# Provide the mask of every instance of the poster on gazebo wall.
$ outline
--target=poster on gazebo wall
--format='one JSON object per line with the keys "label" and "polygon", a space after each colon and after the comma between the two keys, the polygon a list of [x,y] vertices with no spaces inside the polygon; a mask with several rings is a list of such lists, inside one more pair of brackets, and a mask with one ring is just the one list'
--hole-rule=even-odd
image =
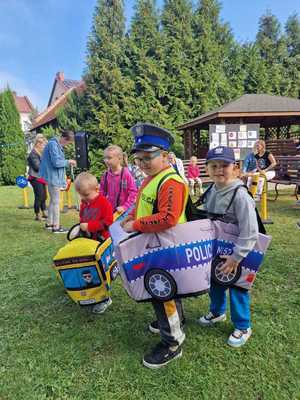
{"label": "poster on gazebo wall", "polygon": [[210,124],[209,127],[209,137],[210,143],[209,148],[211,149],[220,146],[227,146],[233,148],[235,154],[236,160],[244,160],[247,155],[251,152],[256,141],[259,137],[260,124],[226,124],[214,125]]}

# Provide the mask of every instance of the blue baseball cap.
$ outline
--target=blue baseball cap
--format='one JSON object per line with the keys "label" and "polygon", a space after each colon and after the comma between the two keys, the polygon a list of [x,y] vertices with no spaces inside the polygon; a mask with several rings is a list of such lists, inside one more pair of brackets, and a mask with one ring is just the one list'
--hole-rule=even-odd
{"label": "blue baseball cap", "polygon": [[134,145],[132,151],[132,153],[139,151],[151,152],[156,151],[160,149],[167,151],[174,142],[173,137],[169,131],[165,129],[152,124],[146,123],[138,123],[131,128],[134,138]]}
{"label": "blue baseball cap", "polygon": [[208,151],[206,159],[206,163],[210,161],[215,160],[223,161],[229,163],[235,163],[235,157],[233,149],[229,147],[223,146],[219,146],[215,148]]}

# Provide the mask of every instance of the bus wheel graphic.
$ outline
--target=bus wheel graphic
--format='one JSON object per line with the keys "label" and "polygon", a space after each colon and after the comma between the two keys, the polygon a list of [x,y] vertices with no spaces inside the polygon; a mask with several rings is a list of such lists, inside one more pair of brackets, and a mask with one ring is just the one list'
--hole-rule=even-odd
{"label": "bus wheel graphic", "polygon": [[155,299],[163,301],[167,301],[171,299],[176,295],[177,291],[177,286],[175,281],[173,277],[167,272],[163,270],[159,269],[151,269],[145,274],[144,281],[145,287],[149,294]]}

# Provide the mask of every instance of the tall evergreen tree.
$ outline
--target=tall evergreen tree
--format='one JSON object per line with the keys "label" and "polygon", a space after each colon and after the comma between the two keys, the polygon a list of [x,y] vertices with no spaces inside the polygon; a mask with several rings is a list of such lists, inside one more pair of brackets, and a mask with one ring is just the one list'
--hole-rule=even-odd
{"label": "tall evergreen tree", "polygon": [[194,76],[194,94],[193,98],[194,108],[194,116],[217,107],[223,104],[240,93],[241,89],[239,82],[232,84],[234,77],[234,69],[232,65],[232,56],[236,50],[231,32],[229,26],[220,22],[220,3],[216,0],[200,0],[195,11],[193,25],[195,52],[193,76]]}
{"label": "tall evergreen tree", "polygon": [[132,20],[130,34],[127,40],[129,45],[126,48],[127,61],[128,63],[127,68],[131,77],[135,84],[135,115],[137,120],[151,122],[164,125],[168,119],[165,109],[159,100],[165,95],[165,90],[163,77],[164,73],[163,69],[164,67],[162,56],[162,45],[161,36],[159,30],[159,20],[154,0],[137,0],[135,15]]}
{"label": "tall evergreen tree", "polygon": [[252,43],[246,43],[241,46],[242,56],[242,67],[244,79],[243,85],[244,87],[244,93],[271,93],[272,91],[270,86],[270,82],[269,78],[268,69],[265,62],[261,56],[260,51],[257,45]]}
{"label": "tall evergreen tree", "polygon": [[277,62],[278,58],[277,50],[280,44],[281,34],[281,29],[280,24],[277,18],[272,14],[270,10],[267,10],[266,14],[261,17],[259,21],[259,29],[256,38],[256,42],[259,47],[262,56],[268,63]]}
{"label": "tall evergreen tree", "polygon": [[166,0],[162,11],[161,20],[161,28],[162,38],[164,45],[162,54],[164,62],[164,73],[163,77],[164,87],[164,94],[160,98],[161,104],[166,107],[166,111],[171,119],[172,126],[172,130],[175,136],[177,152],[183,152],[182,140],[176,130],[176,126],[191,118],[193,101],[192,93],[193,85],[193,78],[191,74],[193,42],[192,27],[192,5],[190,0]]}
{"label": "tall evergreen tree", "polygon": [[288,56],[286,57],[285,62],[290,84],[289,93],[292,96],[300,98],[300,22],[299,18],[297,14],[293,14],[293,15],[289,17],[285,26],[286,39]]}
{"label": "tall evergreen tree", "polygon": [[164,48],[163,54],[165,65],[165,73],[164,77],[166,90],[165,100],[164,101],[168,108],[168,112],[172,118],[175,126],[181,123],[185,120],[190,117],[192,102],[192,92],[193,80],[191,75],[192,51],[193,38],[192,33],[192,6],[190,0],[169,0],[165,1],[161,19]]}
{"label": "tall evergreen tree", "polygon": [[268,73],[268,91],[270,94],[287,95],[289,90],[289,84],[288,77],[284,68],[284,61],[287,55],[285,39],[281,33],[281,27],[277,18],[268,10],[265,15],[262,16],[259,21],[259,29],[256,38],[256,43],[260,51],[261,56],[265,63]]}
{"label": "tall evergreen tree", "polygon": [[245,93],[245,86],[246,72],[244,66],[244,55],[242,46],[234,41],[232,36],[226,43],[224,50],[223,67],[226,80],[224,83],[223,89],[226,93],[225,97],[229,100],[235,99]]}
{"label": "tall evergreen tree", "polygon": [[176,138],[174,148],[176,152],[181,154],[183,149],[181,143],[181,139],[177,134],[176,128],[171,116],[168,113],[168,105],[167,90],[165,80],[164,43],[159,27],[159,17],[154,0],[138,0],[135,9],[135,14],[132,20],[130,34],[128,38],[127,54],[128,68],[133,81],[135,82],[135,116],[137,121],[147,121],[164,127],[174,132]]}
{"label": "tall evergreen tree", "polygon": [[89,131],[93,134],[91,141],[91,147],[97,157],[97,150],[106,146],[110,143],[116,142],[125,148],[129,146],[131,137],[128,128],[132,122],[134,109],[134,100],[132,96],[132,92],[134,88],[132,82],[122,71],[121,67],[124,63],[124,35],[125,25],[122,0],[98,0],[94,15],[92,31],[88,41],[87,68],[85,79],[87,85],[86,94],[87,101],[86,106],[90,114],[90,118],[86,126]]}
{"label": "tall evergreen tree", "polygon": [[300,55],[300,20],[297,14],[295,13],[289,17],[286,23],[285,28],[286,36],[286,40],[288,48],[288,52],[289,56],[293,57],[294,56]]}
{"label": "tall evergreen tree", "polygon": [[25,173],[26,162],[25,161],[26,153],[24,133],[22,131],[20,121],[20,116],[15,103],[12,92],[8,89],[7,89],[0,94],[0,182],[6,184],[14,184],[17,176]]}

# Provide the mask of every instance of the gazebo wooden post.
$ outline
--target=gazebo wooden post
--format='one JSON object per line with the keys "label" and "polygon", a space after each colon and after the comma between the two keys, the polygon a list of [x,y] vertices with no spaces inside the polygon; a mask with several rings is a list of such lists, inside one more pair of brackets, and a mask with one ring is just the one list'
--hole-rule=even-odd
{"label": "gazebo wooden post", "polygon": [[194,155],[198,158],[199,158],[200,142],[200,132],[199,128],[197,128],[193,130],[193,146],[191,150],[191,154],[190,156]]}
{"label": "gazebo wooden post", "polygon": [[200,128],[196,128],[195,131],[196,138],[197,142],[197,147],[195,156],[198,158],[200,158],[201,145],[200,134]]}
{"label": "gazebo wooden post", "polygon": [[184,157],[185,159],[189,159],[191,156],[193,144],[193,140],[192,133],[191,129],[185,129],[184,132]]}

